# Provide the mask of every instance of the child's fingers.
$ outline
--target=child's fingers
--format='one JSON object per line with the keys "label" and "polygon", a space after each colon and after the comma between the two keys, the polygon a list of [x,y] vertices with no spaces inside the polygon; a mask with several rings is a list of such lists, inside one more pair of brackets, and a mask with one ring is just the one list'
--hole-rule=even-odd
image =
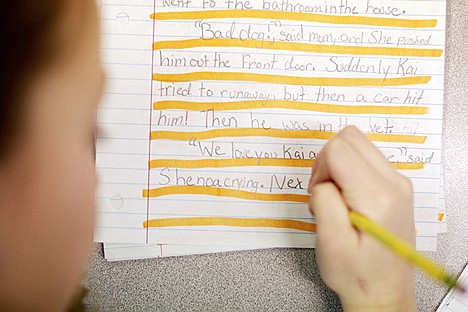
{"label": "child's fingers", "polygon": [[[348,139],[344,139],[339,134],[330,140],[323,149],[315,161],[311,180],[309,184],[311,189],[317,184],[325,182],[333,182],[341,192],[343,200],[349,208],[361,213],[376,221],[388,222],[389,216],[401,213],[408,214],[411,210],[407,208],[412,206],[412,190],[410,181],[397,173],[392,168],[393,175],[387,172],[383,174],[373,166],[369,166],[369,157],[365,157],[349,144]],[[381,158],[382,162],[386,162]]]}
{"label": "child's fingers", "polygon": [[364,214],[370,217],[376,217],[380,210],[375,208],[386,204],[392,200],[389,197],[392,191],[388,189],[389,183],[389,179],[383,176],[372,167],[368,165],[367,161],[349,145],[349,143],[338,136],[336,136],[323,148],[314,165],[313,173],[310,185],[311,189],[317,184],[330,181],[333,182],[340,191],[344,200],[349,208]]}
{"label": "child's fingers", "polygon": [[336,136],[324,147],[315,162],[311,181],[310,185],[313,186],[318,183],[329,181],[333,181],[343,193],[348,192],[354,193],[359,189],[367,189],[381,178],[380,174],[367,164],[366,160],[350,146],[348,142],[344,140],[339,136]]}
{"label": "child's fingers", "polygon": [[395,170],[391,164],[387,160],[381,152],[374,146],[372,142],[368,140],[366,136],[359,131],[356,127],[351,126],[344,129],[339,135],[342,139],[348,142],[351,147],[365,159],[367,163],[383,176],[389,177],[395,174]]}

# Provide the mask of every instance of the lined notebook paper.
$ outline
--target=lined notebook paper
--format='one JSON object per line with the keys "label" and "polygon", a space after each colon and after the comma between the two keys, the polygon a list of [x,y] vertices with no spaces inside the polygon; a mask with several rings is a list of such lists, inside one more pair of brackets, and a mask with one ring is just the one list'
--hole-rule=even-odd
{"label": "lined notebook paper", "polygon": [[[156,245],[194,245],[210,251],[262,247],[314,247],[315,222],[307,208],[307,186],[314,159],[328,139],[348,125],[356,125],[376,144],[395,168],[413,181],[418,249],[434,251],[443,216],[441,194],[441,149],[445,24],[445,1],[323,1],[260,1],[153,1],[103,0],[101,10],[104,62],[108,72],[109,82],[99,114],[99,122],[105,133],[98,138],[97,166],[99,172],[97,242],[148,245],[154,250]],[[113,245],[111,249],[130,250],[124,245]]]}

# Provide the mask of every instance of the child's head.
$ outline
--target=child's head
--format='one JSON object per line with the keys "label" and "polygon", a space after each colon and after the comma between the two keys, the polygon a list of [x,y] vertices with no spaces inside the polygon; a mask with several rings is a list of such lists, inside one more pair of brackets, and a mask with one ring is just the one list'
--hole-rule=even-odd
{"label": "child's head", "polygon": [[96,108],[103,84],[103,77],[99,61],[99,47],[98,24],[94,0],[22,0],[3,3],[0,24],[2,69],[0,73],[0,130],[0,229],[0,311],[57,311],[65,308],[82,277],[91,245],[93,228],[95,175],[94,170],[94,147]]}

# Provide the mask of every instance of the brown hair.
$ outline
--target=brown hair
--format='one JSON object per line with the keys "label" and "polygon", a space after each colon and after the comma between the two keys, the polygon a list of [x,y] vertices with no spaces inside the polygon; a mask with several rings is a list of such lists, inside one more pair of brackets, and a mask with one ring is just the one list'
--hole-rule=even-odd
{"label": "brown hair", "polygon": [[19,0],[15,1],[3,1],[0,5],[0,57],[2,65],[0,72],[0,162],[7,155],[9,150],[14,144],[15,138],[20,128],[25,109],[23,98],[29,84],[34,77],[53,57],[57,46],[54,29],[58,14],[64,1],[60,0]]}
{"label": "brown hair", "polygon": [[[20,131],[27,106],[24,102],[26,94],[31,84],[39,73],[47,67],[58,53],[60,45],[58,33],[59,27],[58,22],[60,13],[68,1],[62,0],[4,0],[0,5],[0,110],[0,162],[7,158],[9,151],[14,145]],[[86,311],[83,302],[87,292],[84,288],[80,288],[70,304],[69,311],[73,312]]]}

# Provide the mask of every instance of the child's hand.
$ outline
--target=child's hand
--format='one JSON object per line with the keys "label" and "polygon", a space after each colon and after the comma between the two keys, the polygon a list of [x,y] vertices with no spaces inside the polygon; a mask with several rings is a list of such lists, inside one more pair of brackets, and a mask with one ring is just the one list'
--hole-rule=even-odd
{"label": "child's hand", "polygon": [[317,226],[316,255],[321,275],[326,284],[339,295],[344,311],[415,311],[414,277],[412,268],[373,238],[353,228],[348,218],[348,208],[361,213],[414,246],[415,240],[415,231],[413,217],[412,186],[409,180],[397,173],[380,152],[354,127],[348,127],[332,139],[323,149],[316,160],[309,188],[311,195],[310,207],[316,219]]}

